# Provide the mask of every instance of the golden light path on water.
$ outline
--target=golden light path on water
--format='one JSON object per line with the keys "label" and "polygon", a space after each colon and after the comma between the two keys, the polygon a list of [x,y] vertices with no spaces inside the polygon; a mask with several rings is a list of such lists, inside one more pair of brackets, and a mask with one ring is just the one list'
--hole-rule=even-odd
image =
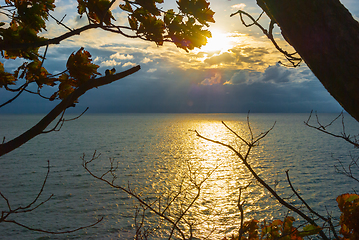
{"label": "golden light path on water", "polygon": [[[178,196],[170,205],[167,214],[175,221],[183,212],[186,220],[179,223],[179,227],[185,231],[188,237],[189,227],[192,227],[194,239],[222,239],[238,232],[240,220],[240,212],[237,207],[239,188],[252,184],[242,192],[242,197],[245,220],[253,219],[262,220],[282,219],[288,213],[287,209],[281,207],[254,179],[237,157],[227,148],[200,138],[191,130],[196,130],[205,137],[223,142],[245,152],[246,148],[221,122],[222,120],[242,137],[246,139],[250,137],[245,114],[124,114],[122,115],[89,115],[68,123],[59,133],[45,135],[30,142],[14,154],[4,156],[3,177],[0,182],[12,197],[12,201],[28,203],[41,185],[46,171],[46,160],[51,159],[51,174],[46,184],[46,194],[54,193],[54,200],[43,206],[30,218],[22,220],[30,225],[36,223],[47,229],[68,229],[93,223],[94,219],[104,217],[101,225],[68,235],[68,239],[134,239],[136,231],[134,216],[136,206],[141,210],[138,201],[124,192],[113,188],[93,178],[83,169],[79,151],[85,153],[88,161],[96,150],[101,156],[89,165],[90,169],[100,176],[110,169],[109,157],[118,163],[116,185],[132,189],[144,199],[154,204],[157,210],[160,201],[162,211],[174,197]],[[352,183],[345,178],[339,177],[333,165],[337,163],[332,154],[344,160],[352,148],[345,143],[303,127],[301,122],[309,117],[305,114],[254,114],[249,117],[254,136],[272,127],[273,121],[277,121],[276,127],[252,152],[248,162],[260,177],[290,202],[295,201],[295,206],[301,206],[299,200],[295,200],[286,180],[285,171],[290,170],[292,183],[309,205],[322,214],[333,211],[333,217],[339,218],[335,197],[352,187]],[[8,130],[5,135],[10,138],[35,123],[39,116],[29,116],[15,120],[15,116],[6,116],[2,118],[3,128]],[[145,227],[155,228],[154,236],[149,239],[168,239],[172,225],[147,210],[145,216]],[[9,225],[0,231],[10,239],[17,239],[21,234],[21,239],[38,239],[38,233],[24,231],[20,233]],[[358,129],[355,121],[346,129]],[[336,116],[328,114],[325,122],[329,122]],[[200,187],[199,198],[195,199],[198,190],[195,184]],[[64,236],[52,237],[50,239],[64,239]],[[137,219],[137,223],[142,219],[140,214]],[[337,129],[342,130],[340,122]],[[6,207],[4,200],[1,206]],[[303,224],[298,221],[296,225]]]}
{"label": "golden light path on water", "polygon": [[[230,149],[215,143],[207,141],[198,137],[193,132],[193,137],[182,138],[185,148],[190,150],[181,165],[171,171],[178,173],[175,182],[185,181],[186,186],[194,186],[193,183],[200,185],[200,195],[188,212],[186,218],[192,224],[196,236],[212,236],[208,239],[234,235],[238,233],[240,221],[240,212],[238,209],[239,188],[243,188],[249,184],[251,186],[242,191],[241,202],[245,200],[244,211],[244,219],[248,220],[254,217],[258,217],[256,212],[263,212],[272,206],[257,202],[266,195],[265,190],[257,185],[249,172],[244,166],[241,161]],[[234,146],[236,149],[240,149],[243,154],[246,150],[246,146],[237,138],[219,121],[202,121],[189,127],[198,131],[202,136]],[[249,137],[246,122],[233,122],[229,124],[243,137]],[[192,188],[191,193],[183,202],[188,205],[198,192],[196,188]],[[261,153],[260,148],[253,150],[253,158],[251,161],[254,168],[257,165],[256,156]],[[271,219],[271,215],[266,215],[265,219]],[[188,229],[187,225],[182,227]]]}

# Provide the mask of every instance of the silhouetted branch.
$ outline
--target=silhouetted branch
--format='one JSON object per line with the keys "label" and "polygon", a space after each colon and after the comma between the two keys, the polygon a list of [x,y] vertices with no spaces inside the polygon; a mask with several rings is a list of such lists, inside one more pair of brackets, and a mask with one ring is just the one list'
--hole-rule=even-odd
{"label": "silhouetted branch", "polygon": [[[236,156],[240,159],[245,166],[251,173],[256,180],[271,193],[272,196],[282,205],[288,209],[296,213],[309,223],[316,227],[319,227],[314,219],[313,219],[307,215],[302,211],[286,201],[276,193],[276,191],[267,184],[256,172],[251,166],[248,162],[248,158],[251,151],[253,147],[257,146],[260,140],[262,139],[273,129],[274,125],[268,130],[260,134],[255,138],[253,138],[253,134],[250,126],[248,123],[249,132],[250,130],[251,140],[245,140],[247,148],[243,154],[230,145],[222,142],[207,138],[203,136],[196,130],[192,131],[197,134],[197,136],[205,140],[224,146],[228,148],[234,152]],[[328,238],[321,229],[319,233],[323,239],[327,240]],[[247,116],[247,122],[249,121]],[[227,128],[229,127],[224,124]],[[242,138],[239,139],[243,141]],[[235,134],[236,136],[239,134]],[[229,131],[233,132],[232,130]]]}
{"label": "silhouetted branch", "polygon": [[[6,50],[4,51],[15,50],[23,50],[27,49],[43,47],[48,45],[59,44],[63,41],[74,36],[79,35],[83,32],[92,29],[100,28],[106,31],[112,32],[120,34],[125,37],[130,38],[138,38],[147,41],[152,41],[147,39],[143,36],[138,34],[132,35],[127,34],[122,31],[122,29],[133,30],[129,27],[125,26],[109,25],[104,26],[101,22],[100,24],[90,22],[89,24],[73,30],[54,38],[40,41],[33,42],[17,43],[5,43],[0,41],[0,50]],[[164,41],[168,42],[172,42],[172,40],[164,39]]]}
{"label": "silhouetted branch", "polygon": [[[319,131],[334,137],[343,139],[351,144],[355,147],[357,148],[359,147],[359,143],[357,138],[358,137],[354,135],[352,138],[351,136],[346,134],[345,128],[344,117],[344,113],[342,112],[333,120],[328,124],[324,125],[321,124],[319,120],[318,114],[315,111],[316,121],[318,126],[311,125],[310,123],[309,123],[312,116],[313,111],[311,111],[311,112],[307,120],[308,121],[304,121],[304,124],[309,127],[314,129],[319,130]],[[331,126],[334,122],[340,118],[341,116],[342,122],[342,131],[340,135],[332,133],[328,131],[327,132],[327,128]]]}
{"label": "silhouetted branch", "polygon": [[64,119],[64,115],[66,111],[66,110],[63,111],[58,121],[54,127],[52,129],[45,131],[41,132],[44,134],[49,133],[55,131],[60,131],[64,123],[70,121],[76,120],[80,118],[81,116],[85,114],[85,113],[89,108],[87,107],[81,114],[76,117],[69,119]]}
{"label": "silhouetted branch", "polygon": [[[187,224],[189,228],[189,236],[192,236],[194,223],[186,219],[189,212],[200,196],[202,186],[218,167],[219,165],[210,170],[199,180],[198,177],[198,172],[187,165],[186,177],[181,178],[180,182],[175,187],[177,190],[164,193],[156,197],[156,199],[151,201],[144,198],[131,187],[129,183],[128,183],[127,187],[118,186],[114,181],[117,177],[115,173],[117,166],[114,162],[114,159],[110,158],[110,167],[105,173],[96,175],[89,169],[88,164],[99,158],[99,154],[95,151],[90,160],[85,160],[85,155],[83,155],[83,166],[90,175],[96,179],[104,182],[114,188],[118,189],[135,198],[141,207],[142,214],[140,214],[140,210],[136,208],[135,220],[136,234],[140,238],[142,236],[147,236],[153,232],[153,229],[145,228],[144,223],[144,217],[145,211],[149,211],[160,217],[160,221],[165,221],[170,224],[168,239],[172,239],[175,232],[177,232],[181,239],[188,239],[186,236],[188,231],[180,227],[184,224]],[[139,216],[141,220],[137,221]]]}
{"label": "silhouetted branch", "polygon": [[2,211],[0,219],[0,223],[12,223],[22,227],[29,230],[34,231],[45,233],[54,234],[62,234],[75,232],[86,228],[91,227],[97,224],[103,220],[103,217],[99,219],[94,223],[90,225],[80,227],[72,230],[64,231],[51,231],[38,228],[34,228],[14,220],[10,220],[8,219],[11,215],[24,213],[31,212],[35,210],[50,200],[53,196],[53,194],[52,194],[45,200],[37,204],[36,204],[42,194],[48,178],[50,171],[50,162],[48,161],[47,171],[46,175],[40,190],[37,195],[32,202],[25,206],[20,206],[14,209],[13,210],[10,202],[8,198],[0,191],[0,195],[4,200],[6,203],[8,210],[6,211]]}
{"label": "silhouetted branch", "polygon": [[292,191],[297,197],[305,206],[309,211],[310,212],[315,215],[321,219],[325,222],[329,224],[330,228],[334,235],[337,240],[341,239],[338,236],[334,226],[332,222],[330,217],[328,218],[325,217],[321,215],[317,212],[312,209],[307,203],[298,193],[294,188],[290,180],[289,174],[289,170],[286,171],[287,180],[289,184]]}
{"label": "silhouetted branch", "polygon": [[44,233],[53,234],[66,234],[71,233],[84,229],[95,226],[103,220],[103,217],[102,217],[99,219],[94,223],[93,224],[81,227],[72,230],[62,231],[51,231],[40,229],[30,227],[20,223],[13,220],[10,220],[4,222],[13,223],[17,225],[27,229],[31,231],[35,231]]}
{"label": "silhouetted branch", "polygon": [[[247,27],[250,27],[254,25],[258,27],[262,30],[263,34],[267,36],[268,40],[269,38],[273,44],[278,51],[281,52],[292,65],[292,67],[297,67],[302,62],[302,58],[294,56],[297,55],[297,52],[291,53],[289,53],[281,48],[276,42],[272,33],[274,26],[275,23],[272,19],[269,25],[269,31],[266,29],[258,22],[264,12],[261,13],[257,19],[254,19],[251,15],[244,11],[240,10],[238,10],[238,11],[230,15],[230,17],[234,16],[238,14],[240,15],[240,18],[243,25]],[[244,21],[243,16],[243,15],[247,16],[252,22],[253,23],[248,24]]]}
{"label": "silhouetted branch", "polygon": [[[27,87],[29,83],[27,82],[21,86],[18,90],[19,91],[15,96],[4,103],[0,105],[0,108],[12,102],[20,96],[26,88]],[[7,87],[6,89],[8,89]]]}
{"label": "silhouetted branch", "polygon": [[121,190],[133,197],[143,206],[144,206],[148,209],[149,209],[154,213],[163,218],[167,221],[178,231],[182,238],[183,239],[185,239],[185,236],[181,229],[178,227],[177,223],[161,212],[155,209],[152,205],[148,203],[132,190],[128,184],[127,188],[122,187],[114,184],[114,178],[110,180],[104,178],[109,174],[113,175],[114,176],[114,172],[116,168],[113,167],[113,162],[111,162],[111,166],[109,170],[105,173],[100,176],[95,175],[88,167],[88,164],[95,160],[100,156],[96,154],[96,150],[90,160],[85,160],[85,153],[82,158],[83,162],[83,166],[88,173],[93,177],[96,179],[104,182],[113,188]]}
{"label": "silhouetted branch", "polygon": [[99,24],[90,24],[85,26],[84,26],[66,33],[58,37],[41,41],[22,43],[8,43],[0,42],[0,50],[22,50],[32,48],[37,48],[48,45],[56,44],[60,44],[60,42],[68,38],[72,37],[76,35],[80,35],[81,33],[90,29],[100,28],[103,25]]}
{"label": "silhouetted branch", "polygon": [[239,189],[239,193],[237,205],[240,212],[240,225],[238,239],[242,239],[242,236],[245,232],[244,227],[244,212],[243,207],[245,203],[245,200],[241,201],[241,198],[242,190],[244,190],[249,187],[251,183],[248,184],[248,185],[244,187],[240,187]]}
{"label": "silhouetted branch", "polygon": [[355,177],[353,171],[353,167],[356,168],[356,174],[358,174],[359,167],[358,163],[359,159],[359,157],[355,157],[351,155],[351,161],[348,166],[348,169],[345,168],[343,162],[338,159],[338,161],[340,165],[341,169],[340,170],[338,166],[334,166],[337,172],[346,176],[358,182],[359,182],[359,181],[358,177]]}
{"label": "silhouetted branch", "polygon": [[63,100],[39,122],[33,127],[14,139],[6,143],[0,144],[0,156],[1,156],[15,149],[28,141],[34,137],[42,133],[48,125],[58,117],[63,111],[69,107],[81,96],[89,90],[95,88],[112,83],[113,82],[128,76],[140,70],[140,66],[139,65],[127,70],[119,73],[89,80],[77,88]]}
{"label": "silhouetted branch", "polygon": [[69,30],[69,31],[73,31],[73,29],[72,29],[67,26],[62,22],[66,16],[66,13],[60,21],[58,20],[49,13],[48,13],[51,18],[56,21],[57,24],[62,26]]}
{"label": "silhouetted branch", "polygon": [[36,93],[35,91],[30,91],[32,90],[25,89],[26,92],[33,94],[38,95],[42,98],[47,99],[45,100],[50,100],[50,101],[52,100],[51,97],[49,97],[42,95],[40,89],[42,89],[38,86]]}

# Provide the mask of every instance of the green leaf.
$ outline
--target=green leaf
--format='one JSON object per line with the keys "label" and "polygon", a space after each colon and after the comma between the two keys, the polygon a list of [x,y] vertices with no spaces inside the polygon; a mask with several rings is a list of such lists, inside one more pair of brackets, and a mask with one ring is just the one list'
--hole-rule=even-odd
{"label": "green leaf", "polygon": [[315,226],[311,224],[307,225],[303,228],[303,230],[299,232],[299,235],[302,237],[311,236],[309,235],[314,235],[318,234],[321,230],[322,229],[318,226]]}

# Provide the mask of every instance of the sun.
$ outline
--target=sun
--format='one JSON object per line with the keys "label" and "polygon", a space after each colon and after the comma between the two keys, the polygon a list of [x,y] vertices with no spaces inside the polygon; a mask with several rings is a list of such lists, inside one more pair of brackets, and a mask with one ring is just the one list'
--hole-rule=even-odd
{"label": "sun", "polygon": [[212,32],[211,30],[212,36],[212,38],[209,38],[207,44],[200,48],[201,51],[208,52],[223,52],[227,51],[232,48],[233,48],[234,44],[234,43],[230,34],[221,32],[222,31],[214,30]]}

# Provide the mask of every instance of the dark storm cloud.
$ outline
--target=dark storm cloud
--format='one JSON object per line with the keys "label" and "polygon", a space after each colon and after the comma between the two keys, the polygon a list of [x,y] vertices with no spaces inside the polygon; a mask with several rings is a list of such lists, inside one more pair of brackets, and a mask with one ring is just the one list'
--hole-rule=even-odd
{"label": "dark storm cloud", "polygon": [[[341,111],[340,107],[325,90],[320,83],[307,68],[303,68],[295,70],[290,70],[279,65],[269,66],[263,73],[252,70],[219,69],[215,68],[207,69],[182,69],[177,63],[181,61],[171,55],[169,51],[163,54],[157,54],[150,50],[116,46],[118,47],[110,49],[85,48],[91,53],[96,64],[100,65],[99,72],[103,74],[106,68],[116,67],[117,73],[131,67],[125,64],[140,64],[142,68],[139,72],[106,86],[91,90],[79,99],[77,106],[68,110],[70,112],[82,112],[86,107],[90,107],[89,112],[109,112],[113,113],[120,112],[246,112],[250,110],[254,112],[309,112],[312,108],[322,112]],[[25,93],[9,105],[0,109],[0,113],[47,113],[57,102],[50,102],[38,96]],[[48,52],[48,56],[51,61],[46,62],[46,66],[50,71],[59,72],[64,70],[68,56],[79,49],[78,47],[62,49],[54,48]],[[253,57],[247,57],[245,61],[257,61],[260,52],[265,52],[265,49],[259,49]],[[0,96],[0,101],[3,102],[15,95],[7,92]],[[223,54],[222,59],[217,58],[217,62],[229,61],[234,55]],[[44,87],[43,95],[50,96],[54,89]],[[108,66],[102,64],[111,59],[120,65]],[[256,52],[252,48],[239,52],[244,59],[247,52]],[[179,58],[185,56],[180,54]]]}
{"label": "dark storm cloud", "polygon": [[253,112],[309,112],[313,109],[324,112],[341,111],[341,107],[332,98],[322,86],[318,80],[314,79],[312,81],[287,83],[285,87],[274,81],[258,81],[250,82],[245,79],[248,77],[261,77],[258,73],[246,72],[237,72],[237,77],[241,76],[242,80],[237,82],[238,84],[217,84],[207,85],[203,84],[203,79],[209,78],[216,79],[220,73],[223,79],[230,76],[219,72],[213,72],[209,73],[203,70],[195,70],[181,71],[177,70],[167,71],[158,67],[158,70],[152,74],[141,72],[127,78],[105,87],[94,90],[94,92],[81,98],[79,106],[90,106],[91,111],[98,112],[246,112],[250,110]]}
{"label": "dark storm cloud", "polygon": [[[319,81],[311,75],[299,73],[291,76],[298,78],[303,75],[307,81],[301,82],[266,81],[262,79],[278,76],[287,79],[288,75],[285,68],[272,66],[273,70],[268,70],[271,74],[265,72],[263,73],[246,70],[222,71],[216,69],[202,70],[191,69],[185,70],[166,68],[164,62],[157,62],[153,61],[143,65],[142,69],[137,73],[106,86],[91,90],[79,99],[77,106],[68,110],[68,112],[81,112],[88,106],[90,113],[101,112],[115,113],[120,112],[240,112],[279,112],[309,112],[313,109],[323,112],[341,111],[341,107],[336,102],[326,91]],[[0,109],[0,113],[27,113],[48,112],[57,102],[50,102],[34,95],[26,93],[9,105]],[[12,97],[11,93],[7,93],[0,96],[1,103]],[[217,84],[204,84],[204,79],[215,81]],[[43,93],[50,95],[53,90],[45,88]],[[148,72],[149,69],[157,69],[153,72]]]}
{"label": "dark storm cloud", "polygon": [[271,81],[279,83],[284,82],[288,82],[290,81],[291,71],[286,68],[283,67],[278,64],[274,66],[269,66],[265,71],[263,75],[263,79],[261,79],[265,82]]}

